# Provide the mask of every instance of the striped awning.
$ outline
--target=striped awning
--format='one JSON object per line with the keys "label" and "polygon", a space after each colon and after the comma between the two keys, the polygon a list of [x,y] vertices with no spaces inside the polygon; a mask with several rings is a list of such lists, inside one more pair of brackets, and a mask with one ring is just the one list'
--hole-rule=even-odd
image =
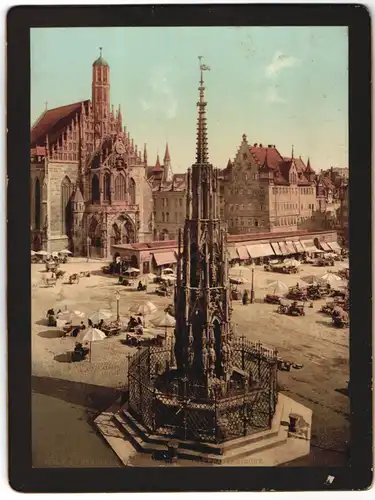
{"label": "striped awning", "polygon": [[172,264],[176,262],[177,260],[175,253],[176,252],[170,251],[168,252],[154,253],[153,255],[157,266],[160,266],[168,264]]}
{"label": "striped awning", "polygon": [[263,247],[264,256],[274,256],[275,253],[274,253],[273,249],[270,244],[271,243],[264,243],[260,245]]}
{"label": "striped awning", "polygon": [[310,252],[310,253],[314,252],[315,253],[319,252],[319,250],[315,245],[313,240],[301,240],[301,242],[306,252]]}
{"label": "striped awning", "polygon": [[331,252],[331,249],[326,242],[322,241],[321,240],[320,245],[322,249],[323,250],[329,252]]}
{"label": "striped awning", "polygon": [[285,242],[281,242],[279,241],[278,243],[281,251],[282,253],[282,255],[288,255],[290,254],[287,247]]}
{"label": "striped awning", "polygon": [[264,256],[264,251],[261,244],[256,244],[252,245],[247,245],[246,248],[251,258],[259,258]]}
{"label": "striped awning", "polygon": [[289,254],[293,254],[297,252],[296,251],[292,241],[286,241],[286,247],[289,253]]}
{"label": "striped awning", "polygon": [[234,260],[238,260],[239,258],[238,254],[237,253],[235,248],[231,247],[232,248],[228,248],[229,260],[230,261]]}
{"label": "striped awning", "polygon": [[304,251],[305,251],[303,246],[300,241],[294,241],[293,243],[296,249],[297,253],[304,253]]}
{"label": "striped awning", "polygon": [[235,248],[238,254],[239,259],[242,260],[247,260],[249,259],[249,255],[245,246],[240,246]]}
{"label": "striped awning", "polygon": [[333,242],[328,242],[329,247],[334,251],[339,252],[341,252],[341,248],[339,244],[335,241]]}
{"label": "striped awning", "polygon": [[283,255],[277,242],[272,242],[271,245],[274,251],[275,255]]}

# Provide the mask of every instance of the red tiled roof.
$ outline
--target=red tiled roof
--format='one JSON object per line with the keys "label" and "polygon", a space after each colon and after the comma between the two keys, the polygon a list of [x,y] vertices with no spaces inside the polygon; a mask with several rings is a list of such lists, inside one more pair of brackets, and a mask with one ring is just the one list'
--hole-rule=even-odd
{"label": "red tiled roof", "polygon": [[[296,168],[297,172],[300,173],[305,172],[306,168],[307,168],[303,161],[301,157],[297,158],[293,158]],[[290,157],[284,157],[284,160],[287,162],[292,160],[292,158]]]}
{"label": "red tiled roof", "polygon": [[31,149],[31,156],[44,156],[45,154],[45,146],[36,146],[36,147]]}
{"label": "red tiled roof", "polygon": [[288,160],[290,161],[285,161],[279,164],[279,170],[284,179],[288,182],[289,182],[289,173],[292,166],[292,160]]}
{"label": "red tiled roof", "polygon": [[249,148],[254,158],[260,166],[263,166],[266,158],[267,153],[267,166],[271,169],[277,169],[279,163],[283,161],[283,158],[275,147],[268,147],[250,146]]}
{"label": "red tiled roof", "polygon": [[[32,149],[37,145],[41,145],[45,143],[46,136],[48,133],[49,143],[53,144],[64,130],[71,122],[74,117],[81,112],[82,102],[77,102],[75,103],[45,111],[31,129],[31,134],[30,145]],[[87,99],[84,103],[86,107],[89,102]]]}

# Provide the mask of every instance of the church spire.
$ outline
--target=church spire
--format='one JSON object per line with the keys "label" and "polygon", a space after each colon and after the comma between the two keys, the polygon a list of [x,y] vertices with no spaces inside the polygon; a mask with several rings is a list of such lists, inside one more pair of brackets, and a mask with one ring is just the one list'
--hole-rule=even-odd
{"label": "church spire", "polygon": [[203,71],[211,69],[203,63],[202,65],[202,56],[199,56],[200,70],[199,102],[197,103],[198,109],[197,133],[196,156],[196,164],[200,165],[208,164],[208,151],[207,134],[206,111],[205,109],[207,104],[205,100],[204,92],[205,90],[203,78]]}
{"label": "church spire", "polygon": [[168,142],[167,141],[166,146],[164,158],[164,164],[167,164],[165,163],[170,162],[170,155],[168,146]]}
{"label": "church spire", "polygon": [[147,167],[147,147],[145,142],[144,145],[143,160],[145,164]]}

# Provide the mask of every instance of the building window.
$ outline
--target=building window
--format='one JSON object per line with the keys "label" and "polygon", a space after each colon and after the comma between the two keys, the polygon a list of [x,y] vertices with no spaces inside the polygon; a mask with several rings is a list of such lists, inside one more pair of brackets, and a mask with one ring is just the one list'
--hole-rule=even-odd
{"label": "building window", "polygon": [[166,216],[166,222],[169,222],[169,214],[167,211]]}
{"label": "building window", "polygon": [[135,182],[133,178],[131,178],[129,182],[129,202],[131,205],[135,205],[136,203],[136,186]]}
{"label": "building window", "polygon": [[99,180],[97,176],[98,175],[94,175],[92,179],[91,188],[92,186],[92,202],[93,204],[98,202],[100,201],[100,197]]}
{"label": "building window", "polygon": [[110,175],[108,172],[104,174],[103,184],[104,182],[103,196],[104,194],[103,199],[106,201],[110,201],[110,194],[111,189],[110,182]]}
{"label": "building window", "polygon": [[178,214],[179,213],[175,212],[175,221],[178,222]]}
{"label": "building window", "polygon": [[125,180],[124,175],[120,174],[116,177],[115,182],[115,197],[116,201],[125,200]]}
{"label": "building window", "polygon": [[254,222],[254,226],[257,227],[258,227],[259,224],[257,219],[255,219]]}
{"label": "building window", "polygon": [[165,222],[165,215],[163,211],[162,214],[162,222]]}
{"label": "building window", "polygon": [[70,200],[72,192],[72,184],[69,178],[66,176],[63,180],[61,186],[61,234],[69,234],[69,231],[71,219],[71,204]]}

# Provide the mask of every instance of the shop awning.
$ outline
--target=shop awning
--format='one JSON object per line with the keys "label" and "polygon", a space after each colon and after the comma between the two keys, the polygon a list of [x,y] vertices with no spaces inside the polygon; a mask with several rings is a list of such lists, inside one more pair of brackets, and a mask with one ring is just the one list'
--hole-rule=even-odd
{"label": "shop awning", "polygon": [[305,252],[316,253],[320,252],[318,248],[315,245],[313,240],[304,240],[302,241],[301,242],[305,250]]}
{"label": "shop awning", "polygon": [[172,264],[176,262],[177,261],[176,257],[175,252],[171,251],[167,252],[155,253],[153,255],[157,266],[160,266],[168,264]]}
{"label": "shop awning", "polygon": [[303,246],[300,241],[294,241],[293,243],[296,249],[297,253],[304,253],[305,251]]}
{"label": "shop awning", "polygon": [[286,241],[286,247],[288,251],[289,254],[293,254],[297,252],[296,251],[292,241]]}
{"label": "shop awning", "polygon": [[329,252],[331,252],[331,249],[326,242],[321,241],[320,244],[320,245],[322,249],[323,250]]}
{"label": "shop awning", "polygon": [[228,248],[229,260],[230,261],[234,260],[238,260],[239,258],[238,254],[237,253],[235,248]]}
{"label": "shop awning", "polygon": [[334,251],[337,252],[341,252],[341,248],[339,244],[336,242],[328,242],[329,247]]}
{"label": "shop awning", "polygon": [[246,248],[251,258],[254,259],[256,258],[263,257],[263,250],[261,245],[259,244],[256,244],[252,245],[247,245]]}
{"label": "shop awning", "polygon": [[289,252],[285,242],[278,242],[280,249],[282,253],[282,255],[290,255],[290,252]]}
{"label": "shop awning", "polygon": [[272,242],[271,245],[274,251],[275,255],[283,255],[277,242]]}
{"label": "shop awning", "polygon": [[260,246],[262,246],[264,254],[264,256],[274,256],[275,254],[272,247],[271,247],[270,243],[264,243]]}
{"label": "shop awning", "polygon": [[249,259],[249,255],[245,246],[240,246],[236,248],[236,249],[238,256],[240,260],[247,260]]}

